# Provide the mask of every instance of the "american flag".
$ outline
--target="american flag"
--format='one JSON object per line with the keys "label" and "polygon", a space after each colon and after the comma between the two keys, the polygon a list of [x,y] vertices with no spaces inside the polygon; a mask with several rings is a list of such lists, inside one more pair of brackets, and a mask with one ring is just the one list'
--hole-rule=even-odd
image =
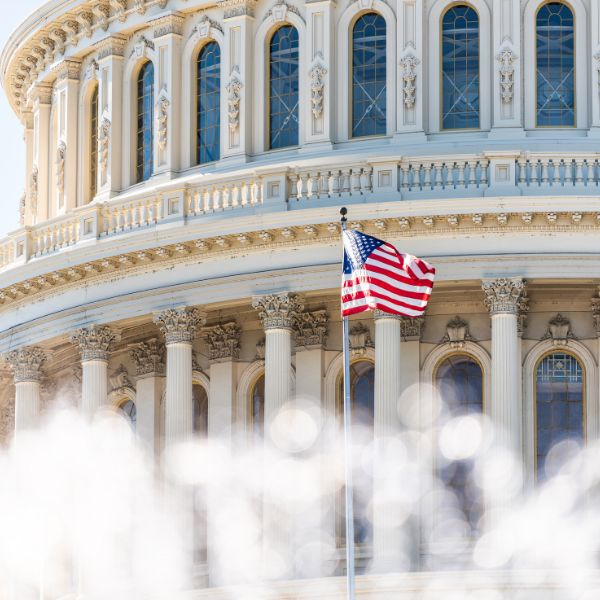
{"label": "american flag", "polygon": [[390,313],[411,317],[421,316],[424,312],[432,290],[435,272],[435,268],[423,260],[411,255],[399,253],[393,245],[355,230],[343,230],[344,258],[342,285],[342,316],[377,309]]}

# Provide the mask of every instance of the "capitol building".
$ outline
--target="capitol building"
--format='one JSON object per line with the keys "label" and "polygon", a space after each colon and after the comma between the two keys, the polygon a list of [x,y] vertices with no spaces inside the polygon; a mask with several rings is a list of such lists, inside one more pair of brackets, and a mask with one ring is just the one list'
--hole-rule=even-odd
{"label": "capitol building", "polygon": [[[482,413],[496,429],[496,440],[516,457],[522,490],[534,490],[545,477],[544,462],[554,443],[567,439],[584,446],[600,439],[600,2],[591,0],[49,0],[13,32],[0,57],[3,88],[24,131],[26,175],[22,200],[14,199],[21,226],[0,241],[0,438],[6,442],[35,427],[54,404],[69,401],[87,418],[111,406],[129,420],[141,444],[159,460],[164,449],[193,435],[226,441],[244,430],[249,438],[265,431],[281,409],[301,399],[317,405],[326,424],[341,419],[342,329],[340,314],[341,246],[339,208],[348,207],[348,226],[388,242],[435,265],[436,281],[425,317],[412,319],[369,311],[350,317],[352,400],[372,440],[396,434],[405,428],[403,398],[425,418],[434,401],[421,400],[426,389],[442,395],[450,415]],[[362,598],[420,598],[443,565],[429,531],[413,531],[410,558],[398,561],[386,511],[357,509],[357,587]],[[339,494],[324,495],[317,521],[337,542],[302,578],[292,571],[276,585],[273,598],[344,597],[345,539],[339,524]],[[228,598],[227,583],[212,570],[210,543],[196,555],[193,598]],[[470,537],[485,506],[465,489],[470,467],[464,464],[447,475]],[[560,597],[527,595],[528,584],[499,574],[499,589],[522,589],[519,598]],[[329,581],[326,594],[314,592],[318,581]],[[431,471],[444,469],[432,452]]]}

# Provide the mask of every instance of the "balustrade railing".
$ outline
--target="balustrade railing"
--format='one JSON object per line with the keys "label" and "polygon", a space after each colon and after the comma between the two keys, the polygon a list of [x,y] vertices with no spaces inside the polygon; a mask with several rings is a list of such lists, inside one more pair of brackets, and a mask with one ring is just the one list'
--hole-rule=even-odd
{"label": "balustrade railing", "polygon": [[189,191],[188,196],[187,215],[199,215],[217,211],[261,204],[263,199],[262,181],[258,178],[251,177],[249,178],[204,185]]}
{"label": "balustrade railing", "polygon": [[489,162],[486,158],[474,157],[458,157],[454,159],[434,159],[417,157],[403,160],[400,165],[400,190],[406,192],[440,191],[451,190],[462,191],[488,187],[488,170]]}
{"label": "balustrade railing", "polygon": [[327,198],[356,196],[368,194],[372,191],[372,166],[358,166],[339,168],[319,168],[302,170],[289,174],[288,178],[290,185],[289,198],[297,200],[305,199],[316,200]]}
{"label": "balustrade railing", "polygon": [[522,155],[517,159],[516,170],[517,185],[523,189],[570,187],[597,187],[600,182],[600,172],[599,157],[595,155],[577,155],[569,157],[559,154],[547,154],[527,153]]}

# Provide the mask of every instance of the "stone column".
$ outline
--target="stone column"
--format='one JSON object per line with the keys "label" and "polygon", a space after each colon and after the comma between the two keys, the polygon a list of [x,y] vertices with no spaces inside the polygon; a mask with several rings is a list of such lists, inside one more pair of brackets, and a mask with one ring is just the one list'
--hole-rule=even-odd
{"label": "stone column", "polygon": [[165,397],[165,447],[190,438],[193,431],[192,362],[192,342],[197,329],[205,322],[204,314],[193,308],[184,308],[168,309],[155,315],[154,320],[165,337],[167,352],[166,392]]}
{"label": "stone column", "polygon": [[44,351],[36,347],[23,347],[7,354],[6,359],[13,371],[15,387],[15,436],[21,432],[35,428],[39,419],[40,407],[40,381],[42,373],[42,365],[47,361]]}
{"label": "stone column", "polygon": [[291,337],[294,324],[303,305],[298,296],[283,292],[253,298],[252,306],[257,310],[265,331],[265,437],[268,437],[269,424],[283,406],[287,404],[290,399],[291,377]]}
{"label": "stone column", "polygon": [[[324,380],[324,347],[327,336],[328,318],[326,310],[317,310],[310,312],[303,312],[299,314],[296,326],[296,398],[300,408],[312,406],[315,417],[324,422],[323,408],[324,404],[323,388]],[[294,541],[296,577],[319,577],[324,575],[323,564],[325,557],[322,549],[327,543],[325,532],[335,531],[335,516],[322,494],[315,499],[300,494],[297,512],[294,519],[295,523]],[[327,450],[326,444],[329,440],[321,436],[307,452],[315,455],[315,468],[320,468],[320,454]],[[320,470],[319,477],[322,490],[328,489],[330,481],[324,481],[325,474]]]}
{"label": "stone column", "polygon": [[46,220],[49,216],[49,137],[50,115],[52,96],[52,86],[45,84],[35,84],[30,93],[33,109],[34,130],[33,141],[33,163],[30,175],[30,188],[32,208],[32,215],[37,223]]}
{"label": "stone column", "polygon": [[181,129],[180,125],[181,87],[181,43],[184,18],[180,13],[172,13],[151,22],[156,49],[155,80],[156,84],[155,99],[155,129],[154,174],[165,173],[175,173],[180,169]]}
{"label": "stone column", "polygon": [[111,36],[99,42],[97,59],[98,65],[98,157],[97,188],[96,201],[101,202],[109,199],[120,192],[122,185],[122,142],[121,135],[122,129],[123,69],[124,51],[126,40],[118,36]]}
{"label": "stone column", "polygon": [[118,336],[110,327],[93,325],[87,328],[80,329],[71,336],[71,342],[79,347],[81,355],[82,371],[82,385],[81,408],[82,413],[85,418],[92,418],[98,409],[106,403],[108,395],[107,385],[108,375],[107,370],[110,351],[113,344],[118,340]]}
{"label": "stone column", "polygon": [[151,339],[146,342],[133,345],[128,349],[136,367],[136,406],[137,412],[136,433],[138,438],[153,455],[157,455],[160,448],[159,437],[160,411],[160,402],[164,390],[165,370],[165,347],[156,339]]}
{"label": "stone column", "polygon": [[25,205],[23,208],[23,216],[22,225],[29,226],[35,224],[35,213],[33,205],[32,186],[32,179],[31,175],[33,166],[34,136],[34,120],[32,112],[28,111],[24,111],[22,115],[22,120],[24,125],[25,157],[25,183],[24,187],[25,199]]}
{"label": "stone column", "polygon": [[69,59],[62,62],[55,85],[56,103],[56,146],[50,149],[52,164],[55,170],[54,179],[56,188],[51,195],[56,197],[55,213],[62,213],[67,212],[77,207],[77,193],[78,141],[77,136],[79,89],[79,77],[81,62]]}
{"label": "stone column", "polygon": [[[520,309],[523,305],[524,283],[521,278],[501,278],[493,280],[484,280],[482,286],[485,296],[485,303],[491,315],[492,361],[490,406],[488,413],[495,429],[494,438],[496,446],[511,453],[517,467],[523,466],[522,433],[522,395],[520,387],[521,378],[520,373],[521,368],[518,332],[518,317]],[[502,490],[497,490],[497,496],[490,499],[494,508],[507,508],[513,494],[508,485]]]}

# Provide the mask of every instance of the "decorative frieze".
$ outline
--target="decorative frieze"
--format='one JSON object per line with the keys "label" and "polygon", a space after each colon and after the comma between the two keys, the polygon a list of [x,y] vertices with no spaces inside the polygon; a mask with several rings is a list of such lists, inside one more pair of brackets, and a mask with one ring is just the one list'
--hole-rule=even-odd
{"label": "decorative frieze", "polygon": [[225,19],[233,18],[239,16],[249,16],[253,18],[257,0],[217,0],[217,7],[223,10]]}
{"label": "decorative frieze", "polygon": [[411,109],[414,107],[416,100],[416,87],[417,67],[420,61],[411,50],[408,50],[400,61],[400,66],[402,75],[403,89],[403,98],[404,104],[407,109]]}
{"label": "decorative frieze", "polygon": [[173,13],[150,22],[150,26],[154,27],[153,34],[154,40],[167,35],[171,34],[180,36],[182,35],[185,19],[180,13]]}
{"label": "decorative frieze", "polygon": [[161,343],[155,337],[144,342],[129,346],[129,353],[136,367],[136,375],[140,376],[152,374],[161,375],[165,375],[165,346]]}
{"label": "decorative frieze", "polygon": [[525,288],[524,281],[520,278],[501,278],[493,280],[487,280],[482,283],[482,288],[485,295],[485,305],[492,315],[504,313],[517,315],[520,307],[520,300]]}
{"label": "decorative frieze", "polygon": [[71,336],[70,341],[79,348],[82,362],[94,360],[101,360],[108,361],[110,350],[119,337],[117,333],[109,327],[96,325],[92,325],[88,327],[80,329]]}
{"label": "decorative frieze", "polygon": [[318,52],[312,67],[309,72],[309,74],[311,81],[311,94],[312,112],[315,119],[317,119],[321,116],[323,111],[324,91],[324,78],[327,73],[327,69],[324,64],[322,53]]}
{"label": "decorative frieze", "polygon": [[549,321],[547,330],[542,339],[551,339],[554,346],[555,345],[567,345],[569,339],[574,339],[574,335],[571,329],[570,321],[559,312],[554,318]]}
{"label": "decorative frieze", "polygon": [[191,343],[194,338],[197,329],[205,324],[205,315],[197,309],[185,307],[186,308],[168,309],[154,315],[154,323],[158,325],[165,338],[167,344],[186,343]]}
{"label": "decorative frieze", "polygon": [[257,310],[265,330],[272,329],[293,329],[304,306],[299,296],[285,292],[275,293],[253,298],[252,303],[252,307]]}
{"label": "decorative frieze", "polygon": [[97,52],[96,60],[99,61],[111,56],[123,57],[127,40],[123,37],[114,35],[104,39],[96,44]]}
{"label": "decorative frieze", "polygon": [[41,348],[35,347],[23,347],[6,354],[4,358],[11,368],[14,376],[14,383],[31,382],[40,382],[42,377],[42,368],[47,358],[45,353]]}
{"label": "decorative frieze", "polygon": [[448,343],[452,349],[462,349],[467,341],[472,339],[467,322],[459,316],[456,316],[448,322],[446,326],[446,333],[441,342]]}
{"label": "decorative frieze", "polygon": [[365,326],[362,322],[358,322],[350,328],[348,337],[351,354],[355,356],[364,356],[368,348],[373,348],[374,344],[371,337],[369,328]]}
{"label": "decorative frieze", "polygon": [[239,359],[241,327],[234,321],[203,329],[203,336],[208,345],[209,353],[209,357],[210,361],[233,360]]}
{"label": "decorative frieze", "polygon": [[328,318],[327,311],[323,309],[310,312],[303,312],[298,315],[296,326],[296,346],[308,348],[322,347],[326,343],[328,324]]}

